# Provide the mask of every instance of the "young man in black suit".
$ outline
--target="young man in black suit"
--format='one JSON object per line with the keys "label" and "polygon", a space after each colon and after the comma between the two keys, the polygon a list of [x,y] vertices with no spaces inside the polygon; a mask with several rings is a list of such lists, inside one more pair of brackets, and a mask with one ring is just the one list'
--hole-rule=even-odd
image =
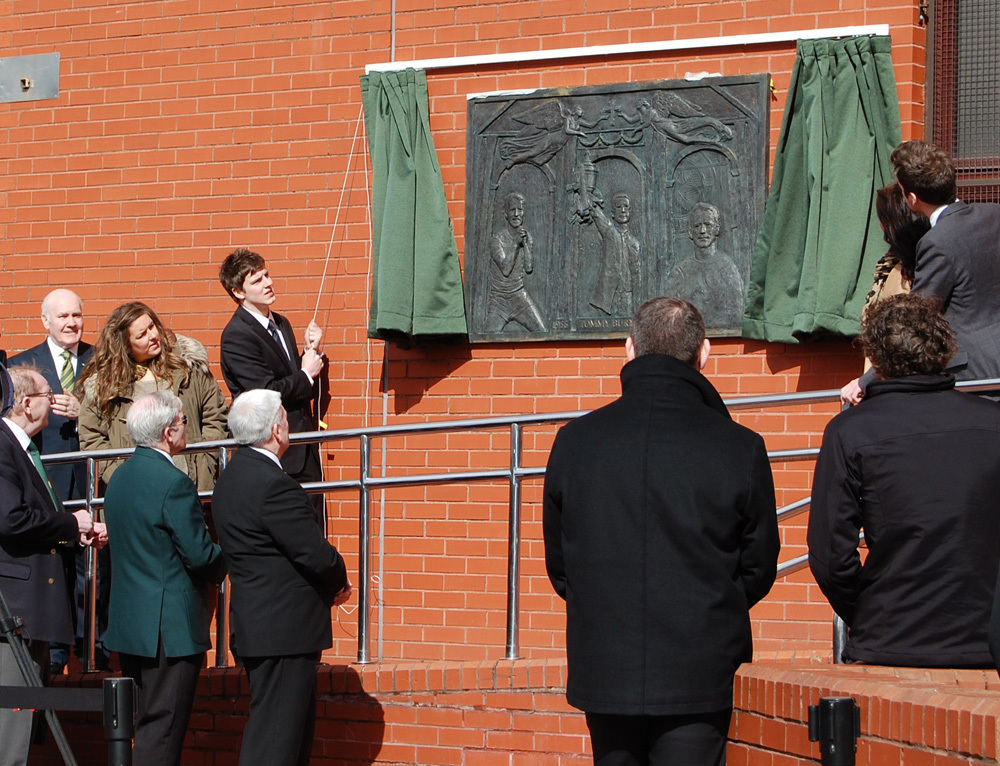
{"label": "young man in black suit", "polygon": [[213,512],[219,541],[228,567],[232,588],[231,619],[234,652],[241,660],[249,678],[251,695],[250,716],[244,732],[239,765],[306,766],[310,761],[315,719],[316,668],[323,650],[332,646],[331,608],[346,601],[352,592],[343,557],[326,541],[303,488],[282,470],[280,460],[289,447],[289,424],[279,396],[275,391],[253,390],[237,396],[229,412],[229,427],[240,446],[220,477],[213,495]]}
{"label": "young man in black suit", "polygon": [[[30,365],[40,372],[54,393],[48,424],[32,438],[42,455],[80,451],[78,424],[80,401],[74,394],[75,382],[93,354],[92,345],[81,340],[85,322],[81,298],[70,289],[58,288],[48,293],[41,303],[41,320],[48,334],[43,342],[12,357],[11,366]],[[97,625],[94,662],[97,669],[107,669],[109,656],[102,643],[107,624],[110,587],[110,552],[106,549],[98,552]],[[71,464],[49,465],[47,472],[60,501],[86,498],[86,466],[82,461]],[[86,552],[82,548],[77,555],[76,601],[77,605],[76,650],[81,659],[84,627],[84,589],[86,585]],[[57,643],[51,646],[50,674],[60,674],[69,659],[70,646]]]}
{"label": "young man in black suit", "polygon": [[[236,249],[224,261],[219,270],[220,281],[238,306],[221,336],[221,365],[224,379],[234,399],[246,390],[266,389],[278,392],[287,414],[290,432],[296,433],[315,430],[317,425],[312,403],[318,396],[317,380],[324,367],[324,356],[321,350],[322,330],[315,322],[310,322],[305,333],[305,349],[300,356],[290,321],[270,308],[277,298],[263,257],[248,249]],[[289,476],[303,482],[322,481],[322,472],[318,444],[289,446],[282,460],[282,466]],[[311,499],[318,518],[325,523],[323,495],[314,495]]]}

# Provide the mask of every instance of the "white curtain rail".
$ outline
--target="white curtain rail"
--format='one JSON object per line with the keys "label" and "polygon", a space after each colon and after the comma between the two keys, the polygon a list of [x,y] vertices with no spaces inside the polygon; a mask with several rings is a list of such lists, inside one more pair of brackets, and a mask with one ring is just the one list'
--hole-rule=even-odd
{"label": "white curtain rail", "polygon": [[425,70],[451,68],[474,68],[499,64],[517,64],[566,59],[664,52],[705,48],[725,48],[786,42],[808,39],[873,35],[889,35],[889,24],[814,29],[769,33],[724,36],[683,40],[668,40],[651,42],[544,50],[406,61],[395,61],[366,65],[365,73],[395,71],[411,68]]}

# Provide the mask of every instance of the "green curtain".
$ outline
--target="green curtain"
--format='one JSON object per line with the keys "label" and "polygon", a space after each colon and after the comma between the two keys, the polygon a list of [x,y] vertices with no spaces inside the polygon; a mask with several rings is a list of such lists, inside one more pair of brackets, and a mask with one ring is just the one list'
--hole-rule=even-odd
{"label": "green curtain", "polygon": [[430,339],[436,336],[467,335],[461,275],[456,242],[448,213],[441,173],[430,130],[426,74],[422,71],[410,69],[393,72],[372,73],[361,77],[362,98],[372,171],[373,278],[368,335],[407,343],[411,340]]}
{"label": "green curtain", "polygon": [[871,286],[875,264],[886,248],[874,209],[875,190],[894,180],[889,155],[901,139],[899,109],[888,37],[859,37],[844,39],[799,40],[773,171],[772,182],[753,258],[742,336],[788,343],[828,335],[857,335],[865,300]]}

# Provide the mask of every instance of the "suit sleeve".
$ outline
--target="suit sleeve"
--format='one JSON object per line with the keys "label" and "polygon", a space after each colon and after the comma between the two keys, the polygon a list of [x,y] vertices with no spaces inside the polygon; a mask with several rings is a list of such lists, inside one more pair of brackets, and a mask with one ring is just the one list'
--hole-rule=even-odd
{"label": "suit sleeve", "polygon": [[862,567],[858,545],[862,521],[860,501],[860,468],[847,453],[834,427],[828,426],[825,432],[813,479],[812,501],[807,534],[809,564],[817,583],[835,611],[849,626],[852,622],[861,590]]}
{"label": "suit sleeve", "polygon": [[175,548],[186,569],[197,579],[218,584],[224,579],[226,571],[220,547],[211,540],[205,525],[202,510],[195,487],[186,476],[178,472],[177,478],[164,496],[163,516]]}
{"label": "suit sleeve", "polygon": [[557,594],[565,600],[567,591],[565,566],[563,550],[562,518],[563,502],[560,480],[561,471],[560,460],[560,444],[558,434],[548,458],[545,476],[543,495],[543,530],[546,570],[550,581]]}
{"label": "suit sleeve", "polygon": [[765,597],[776,579],[778,554],[780,546],[772,472],[763,439],[758,436],[751,461],[747,500],[742,512],[743,520],[740,560],[741,578],[748,605],[752,606]]}
{"label": "suit sleeve", "polygon": [[199,384],[196,388],[200,395],[199,412],[202,441],[208,441],[223,440],[229,438],[227,419],[228,410],[224,396],[216,380],[210,375],[200,370],[194,370],[191,374],[199,377]]}
{"label": "suit sleeve", "polygon": [[14,451],[19,446],[0,443],[0,538],[6,543],[31,553],[46,553],[55,545],[75,545],[78,532],[77,522],[73,515],[51,508],[51,502],[34,501],[32,497],[35,493],[27,492],[24,485],[24,475],[18,468],[17,462],[20,458]]}
{"label": "suit sleeve", "polygon": [[348,584],[345,562],[335,547],[326,540],[316,522],[312,507],[301,487],[292,479],[282,474],[281,480],[273,482],[267,490],[267,498],[262,505],[261,521],[277,547],[308,580],[313,583],[328,602]]}
{"label": "suit sleeve", "polygon": [[915,272],[912,287],[912,291],[928,296],[936,296],[941,302],[943,310],[947,310],[952,298],[956,280],[954,259],[950,257],[933,241],[928,241],[927,235],[918,243]]}
{"label": "suit sleeve", "polygon": [[234,397],[246,390],[265,389],[278,391],[285,408],[313,398],[313,387],[305,373],[299,369],[288,375],[278,375],[264,357],[264,349],[259,338],[254,335],[251,328],[232,325],[223,332],[221,343],[221,362],[224,378]]}

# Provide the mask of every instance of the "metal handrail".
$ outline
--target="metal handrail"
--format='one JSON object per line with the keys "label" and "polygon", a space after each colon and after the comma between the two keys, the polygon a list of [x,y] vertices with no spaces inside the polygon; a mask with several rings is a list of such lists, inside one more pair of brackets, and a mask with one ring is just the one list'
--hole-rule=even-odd
{"label": "metal handrail", "polygon": [[[303,483],[306,492],[317,493],[344,490],[357,490],[359,500],[358,663],[370,663],[370,550],[371,490],[382,488],[505,479],[509,488],[506,646],[505,659],[518,658],[521,492],[523,479],[544,476],[545,466],[523,466],[522,438],[524,426],[550,425],[571,420],[589,411],[579,410],[542,414],[466,419],[297,433],[290,436],[292,443],[329,443],[359,440],[358,478]],[[393,436],[497,428],[510,428],[510,460],[507,468],[384,476],[372,476],[371,440]],[[88,472],[86,499],[65,502],[65,507],[73,509],[86,508],[92,512],[103,506],[104,498],[96,495],[98,462],[129,456],[133,448],[74,452],[42,456],[45,463],[59,464],[86,461]],[[839,389],[731,398],[723,400],[731,411],[777,406],[794,406],[839,401]],[[93,650],[95,630],[96,559],[89,549],[85,598],[84,668],[93,671]],[[217,666],[228,665],[228,579],[220,589],[216,643]],[[219,452],[221,468],[227,464],[229,450],[237,446],[233,439],[190,444],[183,453]],[[810,460],[816,457],[819,448],[768,451],[770,462]],[[811,498],[805,497],[777,510],[779,521],[792,518],[808,510]],[[807,554],[779,563],[779,578],[799,571],[807,565]],[[1000,388],[1000,379],[958,383],[961,388],[976,391]],[[211,492],[199,492],[201,499],[210,499]]]}

